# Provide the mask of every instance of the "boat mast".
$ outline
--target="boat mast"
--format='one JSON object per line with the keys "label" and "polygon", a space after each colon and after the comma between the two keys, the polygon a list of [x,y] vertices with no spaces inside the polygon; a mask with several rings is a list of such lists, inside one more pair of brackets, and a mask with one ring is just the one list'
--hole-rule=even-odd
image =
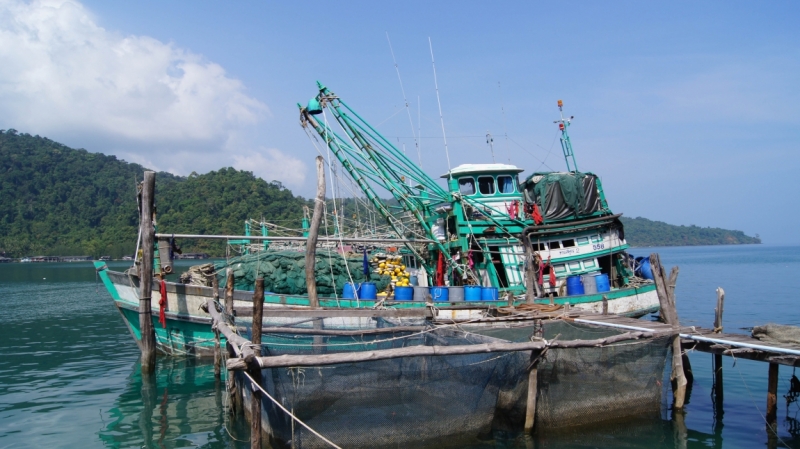
{"label": "boat mast", "polygon": [[[575,116],[571,116],[565,120],[563,113],[563,104],[562,100],[558,100],[558,106],[561,119],[553,122],[557,123],[562,134],[560,140],[567,167],[567,171],[572,172],[577,172],[578,170],[569,136],[567,131],[567,127],[571,125],[571,121]],[[571,159],[572,164],[569,163]]]}

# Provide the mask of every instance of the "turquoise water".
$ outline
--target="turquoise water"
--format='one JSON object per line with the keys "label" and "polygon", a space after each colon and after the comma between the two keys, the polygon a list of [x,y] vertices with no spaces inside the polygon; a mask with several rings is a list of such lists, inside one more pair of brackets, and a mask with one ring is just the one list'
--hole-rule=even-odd
{"label": "turquoise water", "polygon": [[[0,438],[0,448],[33,447],[203,447],[208,448],[249,447],[247,426],[240,422],[230,423],[226,414],[224,386],[214,379],[212,366],[188,360],[159,359],[156,377],[141,377],[137,361],[139,352],[90,263],[70,264],[0,264]],[[695,379],[684,417],[677,419],[665,407],[661,419],[631,420],[561,433],[535,436],[499,435],[473,448],[581,448],[606,447],[642,448],[693,447],[800,447],[799,405],[786,405],[782,397],[788,391],[792,368],[780,367],[778,439],[769,439],[764,424],[767,364],[724,358],[725,404],[723,419],[715,419],[711,399],[711,355],[690,353]],[[681,266],[676,293],[681,323],[709,327],[712,323],[718,285],[726,289],[725,332],[747,332],[744,328],[768,322],[800,325],[795,279],[800,270],[800,247],[758,246],[638,249],[631,252],[639,256],[658,250],[665,266]],[[111,263],[112,268],[123,269],[124,263]]]}

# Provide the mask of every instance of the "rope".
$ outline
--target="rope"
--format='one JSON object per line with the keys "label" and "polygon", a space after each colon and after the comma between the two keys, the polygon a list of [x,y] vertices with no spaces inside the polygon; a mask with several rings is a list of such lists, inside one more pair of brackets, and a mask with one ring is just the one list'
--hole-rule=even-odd
{"label": "rope", "polygon": [[749,395],[754,407],[757,411],[766,425],[770,428],[774,435],[784,446],[789,447],[789,445],[778,436],[777,428],[773,428],[773,427],[767,420],[765,416],[761,411],[757,405],[749,388],[741,372],[740,368],[736,365],[735,361],[735,357],[732,353],[731,356],[734,360],[733,366],[737,368],[737,371]]}
{"label": "rope", "polygon": [[251,385],[253,385],[256,387],[268,398],[295,421],[304,427],[308,430],[313,434],[334,448],[343,449],[317,432],[295,416],[293,413],[288,410],[276,400],[259,385],[246,371],[242,373],[251,381]]}

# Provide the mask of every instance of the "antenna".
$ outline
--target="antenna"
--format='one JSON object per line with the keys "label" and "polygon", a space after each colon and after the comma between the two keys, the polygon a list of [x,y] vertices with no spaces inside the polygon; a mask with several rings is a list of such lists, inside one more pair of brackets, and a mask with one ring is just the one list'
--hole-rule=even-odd
{"label": "antenna", "polygon": [[[420,136],[420,141],[421,139],[421,107],[420,98],[418,95],[418,130],[417,135]],[[419,144],[418,143],[417,148],[420,168],[422,167],[421,158],[421,149]]]}
{"label": "antenna", "polygon": [[509,164],[511,161],[510,157],[511,153],[509,149],[509,142],[508,144],[509,139],[507,134],[506,123],[506,118],[504,108],[504,101],[503,99],[501,83],[498,80],[498,87],[500,95],[501,106],[501,110],[503,121],[503,128],[505,140],[505,147],[507,154],[509,157]]}
{"label": "antenna", "polygon": [[449,179],[452,179],[450,159],[449,158],[449,152],[446,137],[440,98],[439,94],[438,83],[436,73],[434,57],[431,38],[429,36],[429,43],[431,54],[434,77],[437,99],[438,106],[440,115],[440,119],[443,133],[444,144],[448,166],[448,173]]}
{"label": "antenna", "polygon": [[492,156],[492,160],[494,164],[495,162],[495,158],[493,150],[493,138],[491,134],[490,134],[488,130],[486,136],[486,141],[490,148],[490,149]]}
{"label": "antenna", "polygon": [[[407,100],[402,81],[399,70],[388,33],[387,30],[386,34],[395,67],[403,96],[404,101],[412,133],[417,151],[420,158],[420,167],[421,165],[421,155],[420,151],[417,137],[414,132],[413,122],[410,113],[409,105]],[[405,154],[405,147],[404,152]]]}
{"label": "antenna", "polygon": [[[567,119],[564,118],[563,111],[563,103],[561,99],[557,102],[561,119],[553,122],[557,123],[562,134],[560,141],[567,166],[567,171],[574,172],[578,171],[577,163],[576,163],[572,147],[567,130],[567,127],[571,126],[571,121],[575,116],[571,116]],[[570,166],[570,158],[572,161],[572,169]]]}

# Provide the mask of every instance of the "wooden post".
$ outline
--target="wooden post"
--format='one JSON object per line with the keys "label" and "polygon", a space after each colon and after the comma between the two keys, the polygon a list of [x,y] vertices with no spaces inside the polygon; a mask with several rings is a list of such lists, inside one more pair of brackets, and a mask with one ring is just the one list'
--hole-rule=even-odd
{"label": "wooden post", "polygon": [[[261,331],[263,323],[264,285],[264,278],[257,278],[253,298],[253,314],[252,335],[253,351],[256,357],[261,355]],[[261,393],[259,389],[254,387],[251,393],[251,449],[261,449]],[[253,379],[258,385],[262,384],[261,368],[254,356],[248,363],[248,372]]]}
{"label": "wooden post", "polygon": [[[713,388],[714,398],[715,418],[720,422],[724,413],[723,408],[724,396],[723,375],[722,354],[713,354],[714,383]],[[725,291],[720,287],[716,289],[717,295],[717,306],[715,310],[714,333],[721,333],[723,329],[722,321]]]}
{"label": "wooden post", "polygon": [[602,315],[608,315],[608,300],[607,295],[603,295],[602,298]]}
{"label": "wooden post", "polygon": [[770,431],[775,432],[777,429],[777,395],[778,381],[779,365],[775,363],[769,363],[768,380],[768,389],[766,413],[767,427],[768,432]]}
{"label": "wooden post", "polygon": [[141,351],[141,365],[142,373],[151,373],[155,371],[156,349],[156,342],[152,316],[151,301],[153,286],[154,231],[153,220],[155,179],[155,171],[145,171],[142,186],[142,193],[141,216],[140,220],[142,240],[142,255],[140,276],[139,323],[141,335],[140,347]]}
{"label": "wooden post", "polygon": [[[663,320],[677,331],[680,326],[676,309],[674,292],[679,271],[679,267],[673,267],[668,279],[657,252],[650,255],[650,262],[655,281],[661,309],[660,314]],[[685,401],[687,381],[683,367],[683,359],[680,338],[676,331],[676,335],[672,339],[672,373],[671,378],[673,386],[674,408],[678,410],[682,409]]]}
{"label": "wooden post", "polygon": [[306,276],[306,282],[310,307],[319,307],[319,303],[316,286],[316,278],[314,273],[316,260],[316,247],[318,234],[324,211],[325,191],[325,180],[323,159],[320,155],[316,157],[317,175],[317,195],[309,231],[305,258]]}
{"label": "wooden post", "polygon": [[[234,276],[231,268],[226,268],[226,275],[225,300],[225,312],[227,316],[229,316],[233,325],[234,317],[233,318],[234,309],[233,295],[234,289]],[[233,372],[228,371],[227,380],[227,390],[228,390],[232,414],[236,414],[242,411],[242,406],[241,399],[239,395],[240,392],[236,385]],[[231,355],[232,348],[230,348],[230,342],[228,342],[228,354]]]}
{"label": "wooden post", "polygon": [[[216,379],[220,379],[221,375],[221,360],[222,358],[220,344],[220,334],[218,330],[214,330],[215,337],[214,344],[214,373]],[[219,282],[217,277],[215,273],[212,279],[213,296],[215,303],[219,302]],[[216,308],[216,304],[214,305]]]}
{"label": "wooden post", "polygon": [[231,268],[226,268],[226,276],[225,301],[225,312],[228,316],[233,317],[234,313],[234,300],[233,296],[234,292],[234,284],[235,282],[233,272]]}
{"label": "wooden post", "polygon": [[[536,288],[536,283],[534,267],[534,257],[530,247],[530,241],[523,242],[525,262],[525,273],[526,295],[526,304],[534,304],[534,299],[537,295]],[[522,237],[526,239],[528,237]]]}

